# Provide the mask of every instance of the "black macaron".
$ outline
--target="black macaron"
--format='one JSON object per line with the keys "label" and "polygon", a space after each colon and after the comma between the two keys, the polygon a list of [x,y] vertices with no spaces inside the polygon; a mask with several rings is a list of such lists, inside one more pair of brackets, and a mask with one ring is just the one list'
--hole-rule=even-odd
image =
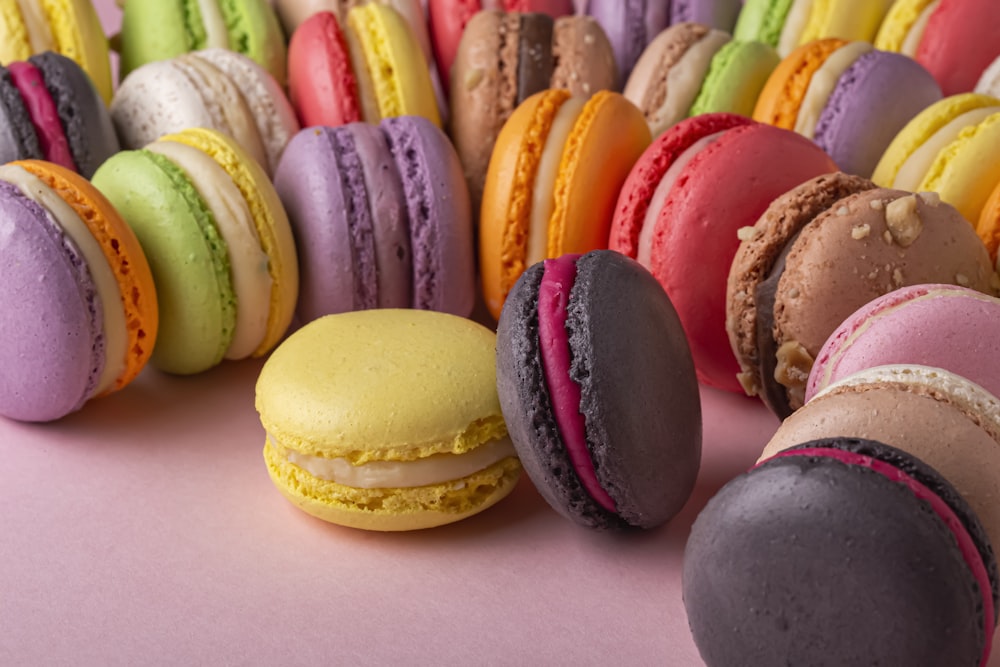
{"label": "black macaron", "polygon": [[[662,287],[640,264],[614,251],[598,250],[581,256],[569,255],[535,264],[520,277],[505,302],[497,330],[497,379],[500,402],[509,432],[525,469],[546,502],[569,519],[592,528],[651,528],[669,520],[680,510],[693,488],[700,462],[702,429],[699,392],[689,347],[676,312]],[[564,362],[555,379],[546,371],[540,334],[563,348]],[[575,439],[555,414],[560,404],[577,420]],[[553,307],[563,313],[553,319]]]}
{"label": "black macaron", "polygon": [[695,641],[708,667],[783,665],[874,665],[976,667],[985,663],[995,625],[998,596],[997,566],[990,543],[976,515],[954,488],[932,468],[901,450],[871,440],[835,438],[809,442],[776,455],[725,485],[696,519],[685,550],[683,577],[684,602]]}

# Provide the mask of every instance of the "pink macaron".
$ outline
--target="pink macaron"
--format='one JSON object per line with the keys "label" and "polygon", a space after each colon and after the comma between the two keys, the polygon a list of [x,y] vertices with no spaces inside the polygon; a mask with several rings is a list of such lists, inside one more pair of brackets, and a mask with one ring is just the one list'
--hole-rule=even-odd
{"label": "pink macaron", "polygon": [[824,344],[811,371],[806,390],[807,401],[826,387],[849,375],[872,367],[894,364],[916,364],[941,368],[975,382],[995,395],[1000,396],[1000,299],[965,287],[943,284],[924,284],[900,288],[872,301],[849,316]]}

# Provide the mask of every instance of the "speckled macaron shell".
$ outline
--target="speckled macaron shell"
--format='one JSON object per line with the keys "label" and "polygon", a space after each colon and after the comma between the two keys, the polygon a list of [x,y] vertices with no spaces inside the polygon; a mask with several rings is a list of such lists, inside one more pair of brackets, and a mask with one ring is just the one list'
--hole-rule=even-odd
{"label": "speckled macaron shell", "polygon": [[521,276],[505,304],[498,324],[497,379],[501,404],[509,430],[525,469],[549,505],[577,524],[599,529],[658,526],[680,510],[692,488],[700,462],[701,440],[700,403],[689,348],[675,311],[662,289],[641,265],[613,251],[597,251],[582,256],[576,261],[577,275],[568,295],[567,331],[573,362],[571,377],[581,388],[580,412],[584,415],[587,446],[599,484],[616,504],[614,513],[604,508],[588,493],[572,465],[554,416],[552,400],[540,357],[538,295],[545,263],[535,264]]}
{"label": "speckled macaron shell", "polygon": [[988,656],[995,622],[997,567],[989,542],[974,512],[943,477],[916,458],[878,442],[843,437],[809,442],[763,463],[728,483],[707,505],[695,521],[685,549],[683,576],[684,603],[695,642],[708,667],[786,664],[895,664],[925,667],[944,665],[981,667]]}

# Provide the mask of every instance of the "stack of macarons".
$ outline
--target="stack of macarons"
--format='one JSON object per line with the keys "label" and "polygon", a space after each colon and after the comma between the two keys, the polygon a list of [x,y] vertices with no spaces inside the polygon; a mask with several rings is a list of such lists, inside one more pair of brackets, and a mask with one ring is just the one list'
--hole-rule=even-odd
{"label": "stack of macarons", "polygon": [[413,308],[441,311],[467,317],[472,311],[475,292],[473,233],[469,198],[455,150],[441,130],[422,116],[387,117],[379,125],[352,123],[336,127],[304,128],[290,143],[275,175],[275,188],[286,209],[297,245],[302,285],[297,310],[302,324],[328,314],[375,308]]}
{"label": "stack of macarons", "polygon": [[753,110],[753,119],[800,132],[829,153],[842,171],[870,178],[883,152],[899,131],[913,118],[926,108],[941,99],[941,89],[929,72],[916,62],[902,55],[874,49],[869,42],[828,38],[810,42],[796,49],[783,59],[767,80]]}
{"label": "stack of macarons", "polygon": [[47,51],[0,68],[0,164],[19,159],[43,159],[80,173],[88,179],[103,161],[119,150],[119,144],[105,103],[84,70],[73,60],[52,51]]}
{"label": "stack of macarons", "polygon": [[88,74],[105,103],[111,102],[113,83],[108,44],[100,20],[91,0],[6,0],[0,8],[0,64],[26,60],[32,55],[54,51],[72,59]]}
{"label": "stack of macarons", "polygon": [[110,107],[112,120],[125,149],[138,149],[164,135],[198,127],[219,130],[237,141],[268,173],[272,173],[286,144],[300,127],[282,88],[268,72],[248,57],[227,49],[212,48],[146,64],[128,74],[116,92]]}
{"label": "stack of macarons", "polygon": [[422,115],[440,126],[441,118],[427,58],[411,25],[403,15],[389,4],[374,2],[351,7],[342,23],[333,12],[324,11],[313,14],[297,27],[289,44],[289,95],[303,126],[325,125],[334,126],[362,120],[375,123],[384,118],[406,115]]}
{"label": "stack of macarons", "polygon": [[113,206],[83,177],[57,164],[29,159],[0,165],[0,217],[4,240],[0,247],[0,300],[5,310],[0,329],[0,416],[29,421],[50,421],[77,410],[90,399],[117,391],[132,381],[146,364],[157,340],[158,322],[157,294],[143,248]]}
{"label": "stack of macarons", "polygon": [[263,168],[230,138],[214,129],[192,128],[161,138],[141,149],[122,151],[109,158],[94,175],[93,183],[119,211],[138,238],[150,266],[158,298],[160,334],[152,354],[152,364],[162,370],[180,375],[202,372],[225,360],[266,355],[281,339],[290,325],[298,293],[298,268],[292,233],[283,207]]}
{"label": "stack of macarons", "polygon": [[624,86],[624,94],[642,110],[650,125],[654,137],[685,118],[711,112],[728,112],[750,116],[765,83],[780,60],[774,48],[762,42],[733,39],[729,33],[703,24],[686,22],[675,24],[658,34],[643,51]]}

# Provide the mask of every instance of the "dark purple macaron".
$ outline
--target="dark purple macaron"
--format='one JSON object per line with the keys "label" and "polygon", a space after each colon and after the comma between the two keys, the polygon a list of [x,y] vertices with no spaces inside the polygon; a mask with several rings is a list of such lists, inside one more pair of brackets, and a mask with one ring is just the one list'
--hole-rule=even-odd
{"label": "dark purple macaron", "polygon": [[689,347],[675,310],[659,283],[638,263],[614,251],[600,250],[581,255],[567,255],[535,264],[522,274],[504,304],[497,331],[497,383],[502,412],[523,466],[546,501],[565,517],[590,528],[652,528],[669,520],[680,510],[693,488],[700,462],[702,432],[699,392]]}
{"label": "dark purple macaron", "polygon": [[684,602],[695,641],[708,667],[759,665],[883,665],[975,667],[987,664],[995,625],[998,596],[997,566],[989,540],[977,517],[956,490],[932,468],[901,450],[870,440],[835,438],[809,442],[782,452],[728,483],[707,505],[695,522],[685,550],[683,577]]}

